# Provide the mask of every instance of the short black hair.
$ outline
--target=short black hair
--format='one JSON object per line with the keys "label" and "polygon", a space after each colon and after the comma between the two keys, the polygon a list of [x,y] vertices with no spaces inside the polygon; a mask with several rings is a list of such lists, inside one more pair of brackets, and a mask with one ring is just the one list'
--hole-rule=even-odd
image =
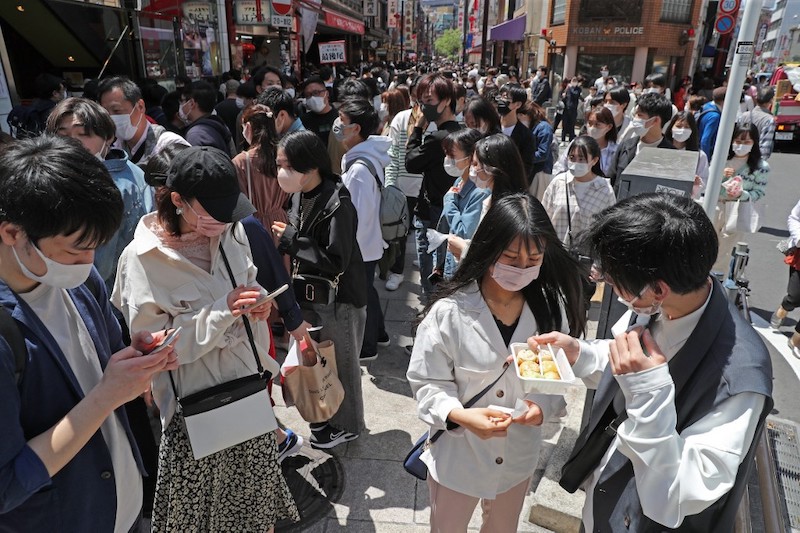
{"label": "short black hair", "polygon": [[[628,90],[624,87],[618,86],[605,93],[614,101],[621,105],[626,106],[630,103],[630,94]],[[602,97],[605,98],[605,96]]]}
{"label": "short black hair", "polygon": [[345,115],[349,118],[351,124],[358,124],[360,127],[360,138],[365,139],[376,132],[380,121],[372,103],[364,98],[347,98],[339,108],[339,112]]}
{"label": "short black hair", "polygon": [[84,98],[71,97],[59,102],[51,111],[47,119],[45,131],[51,134],[58,134],[58,128],[62,120],[68,116],[72,116],[84,125],[84,131],[99,136],[108,142],[114,139],[116,132],[113,120],[107,111],[97,102]]}
{"label": "short black hair", "polygon": [[118,88],[122,91],[124,98],[134,106],[138,103],[139,100],[143,100],[142,92],[138,85],[126,77],[120,76],[109,78],[103,79],[100,83],[97,92],[97,99],[101,100],[104,94]]}
{"label": "short black hair", "polygon": [[194,81],[183,89],[183,96],[185,100],[193,99],[196,103],[201,111],[205,113],[212,113],[217,102],[217,89],[207,82],[203,81]]}
{"label": "short black hair", "polygon": [[179,111],[181,94],[178,90],[167,93],[161,101],[161,106],[168,120],[172,120]]}
{"label": "short black hair", "polygon": [[503,93],[507,94],[510,99],[511,103],[521,102],[522,104],[528,100],[528,95],[526,90],[519,84],[508,83],[501,87],[499,92],[502,96]]}
{"label": "short black hair", "polygon": [[327,80],[331,78],[333,74],[332,68],[326,65],[324,65],[320,67],[319,71],[319,75],[323,80]]}
{"label": "short black hair", "polygon": [[255,83],[251,79],[243,83],[241,83],[238,87],[236,91],[236,95],[243,98],[255,99],[258,94],[255,88]]}
{"label": "short black hair", "polygon": [[50,74],[42,73],[35,78],[34,85],[35,97],[46,100],[51,98],[54,91],[58,91],[64,83],[62,79]]}
{"label": "short black hair", "polygon": [[662,280],[677,294],[685,294],[700,289],[706,283],[718,254],[718,238],[712,223],[700,205],[689,197],[658,193],[647,193],[626,198],[601,212],[586,233],[585,238],[603,273],[613,280],[613,284],[629,294],[639,294],[645,287]]}
{"label": "short black hair", "polygon": [[540,65],[537,70],[541,70],[546,76],[548,73],[548,67],[544,65]]}
{"label": "short black hair", "polygon": [[146,109],[155,106],[159,106],[162,99],[169,92],[166,88],[159,84],[155,80],[149,79],[142,83],[141,90]]}
{"label": "short black hair", "polygon": [[640,96],[637,102],[637,108],[641,111],[645,113],[650,117],[660,117],[662,127],[668,123],[672,116],[672,104],[664,95],[657,93],[648,93]]}
{"label": "short black hair", "polygon": [[20,140],[8,146],[0,155],[0,220],[18,224],[34,244],[43,238],[79,233],[78,245],[98,246],[108,241],[117,231],[121,222],[124,207],[121,195],[104,164],[91,154],[75,139],[45,134],[34,138]]}
{"label": "short black hair", "polygon": [[271,87],[259,94],[256,99],[256,103],[264,105],[270,108],[276,116],[281,111],[286,111],[290,117],[295,117],[295,109],[292,97],[285,91],[277,87]]}
{"label": "short black hair", "polygon": [[667,84],[665,74],[657,73],[652,73],[645,78],[645,82],[658,87],[665,88]]}
{"label": "short black hair", "polygon": [[285,78],[282,72],[278,69],[274,67],[270,66],[263,66],[258,69],[254,74],[252,78],[254,82],[255,86],[261,86],[265,77],[266,73],[272,73],[277,75],[281,81],[282,86],[285,85]]}
{"label": "short black hair", "polygon": [[757,105],[763,105],[768,103],[774,99],[775,94],[775,90],[773,86],[767,86],[759,89],[757,93],[756,100]]}
{"label": "short black hair", "polygon": [[336,89],[337,101],[343,101],[349,97],[361,97],[367,99],[373,98],[372,97],[370,90],[363,81],[354,79],[347,79],[337,85]]}

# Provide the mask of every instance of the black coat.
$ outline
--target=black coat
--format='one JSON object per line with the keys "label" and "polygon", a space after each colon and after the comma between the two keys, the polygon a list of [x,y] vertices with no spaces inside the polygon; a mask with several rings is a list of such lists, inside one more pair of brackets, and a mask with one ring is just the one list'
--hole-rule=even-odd
{"label": "black coat", "polygon": [[510,135],[510,139],[514,142],[521,156],[525,171],[525,176],[526,182],[530,185],[533,175],[532,170],[534,159],[534,155],[536,148],[534,138],[530,129],[518,121],[514,127]]}

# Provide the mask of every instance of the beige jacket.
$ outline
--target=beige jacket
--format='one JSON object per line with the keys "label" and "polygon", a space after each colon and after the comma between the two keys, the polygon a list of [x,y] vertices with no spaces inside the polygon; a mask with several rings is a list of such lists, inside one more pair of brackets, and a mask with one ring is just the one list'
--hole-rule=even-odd
{"label": "beige jacket", "polygon": [[[220,240],[230,262],[237,285],[255,286],[257,269],[253,263],[248,240],[242,225],[236,224],[234,236],[228,231],[210,243],[214,248],[210,273],[196,266],[180,254],[162,245],[148,226],[157,213],[150,213],[140,220],[133,239],[120,258],[111,302],[122,312],[131,331],[154,331],[182,326],[182,332],[174,347],[181,366],[172,373],[179,393],[184,396],[215,385],[256,372],[257,368],[242,320],[234,317],[227,305],[227,297],[233,288],[218,248]],[[153,396],[160,410],[163,427],[167,427],[176,409],[176,400],[167,373],[159,373],[153,381]],[[251,322],[259,356],[265,369],[275,376],[279,370],[277,363],[268,355],[269,333],[265,321]]]}

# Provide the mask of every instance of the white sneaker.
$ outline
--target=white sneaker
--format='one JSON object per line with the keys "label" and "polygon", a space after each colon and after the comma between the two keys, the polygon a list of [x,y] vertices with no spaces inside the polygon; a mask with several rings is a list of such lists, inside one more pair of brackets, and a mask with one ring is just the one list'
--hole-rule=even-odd
{"label": "white sneaker", "polygon": [[390,291],[394,291],[398,289],[400,285],[404,280],[404,274],[390,273],[388,276],[385,286],[386,290]]}

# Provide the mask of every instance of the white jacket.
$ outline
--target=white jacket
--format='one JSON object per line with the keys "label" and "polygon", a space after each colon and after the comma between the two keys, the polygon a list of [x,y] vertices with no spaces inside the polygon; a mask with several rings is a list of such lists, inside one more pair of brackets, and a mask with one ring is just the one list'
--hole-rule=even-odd
{"label": "white jacket", "polygon": [[[446,428],[448,414],[454,409],[460,408],[500,375],[510,350],[505,344],[496,323],[477,286],[473,283],[450,297],[436,302],[418,328],[407,377],[418,404],[419,418],[431,426],[431,432]],[[537,465],[541,444],[541,426],[534,427],[512,424],[505,438],[499,437],[483,440],[471,432],[461,428],[446,432],[421,456],[434,480],[451,489],[473,497],[492,499],[530,477]],[[517,399],[527,399],[539,404],[546,420],[564,415],[565,400],[561,395],[525,394],[513,367],[509,367],[497,384],[472,406],[485,407],[492,405],[514,408]],[[537,333],[537,326],[531,310],[525,305],[511,342],[526,342],[528,337]],[[568,331],[567,319],[562,310],[562,331]]]}
{"label": "white jacket", "polygon": [[357,239],[364,262],[377,261],[382,257],[384,248],[380,223],[380,213],[381,195],[375,177],[365,165],[355,164],[345,171],[348,167],[347,162],[360,158],[365,158],[370,160],[375,168],[382,186],[385,180],[384,170],[391,160],[388,152],[392,142],[390,137],[371,135],[364,141],[355,146],[342,156],[341,167],[343,172],[342,179],[349,192],[358,216]]}
{"label": "white jacket", "polygon": [[[184,396],[233,379],[250,375],[258,371],[242,320],[233,316],[227,305],[227,296],[234,289],[217,246],[221,239],[237,284],[256,286],[256,268],[252,261],[248,238],[241,224],[236,224],[235,236],[228,231],[210,243],[214,248],[210,273],[196,266],[180,254],[164,246],[148,225],[158,213],[144,215],[137,226],[133,241],[125,248],[119,260],[112,302],[122,312],[131,331],[155,331],[182,326],[181,335],[174,346],[180,365],[178,370],[172,372],[179,393]],[[153,396],[160,410],[163,427],[167,427],[176,409],[176,401],[167,372],[161,372],[153,380]],[[250,321],[263,367],[275,376],[279,370],[277,363],[268,355],[269,335],[265,321]]]}

